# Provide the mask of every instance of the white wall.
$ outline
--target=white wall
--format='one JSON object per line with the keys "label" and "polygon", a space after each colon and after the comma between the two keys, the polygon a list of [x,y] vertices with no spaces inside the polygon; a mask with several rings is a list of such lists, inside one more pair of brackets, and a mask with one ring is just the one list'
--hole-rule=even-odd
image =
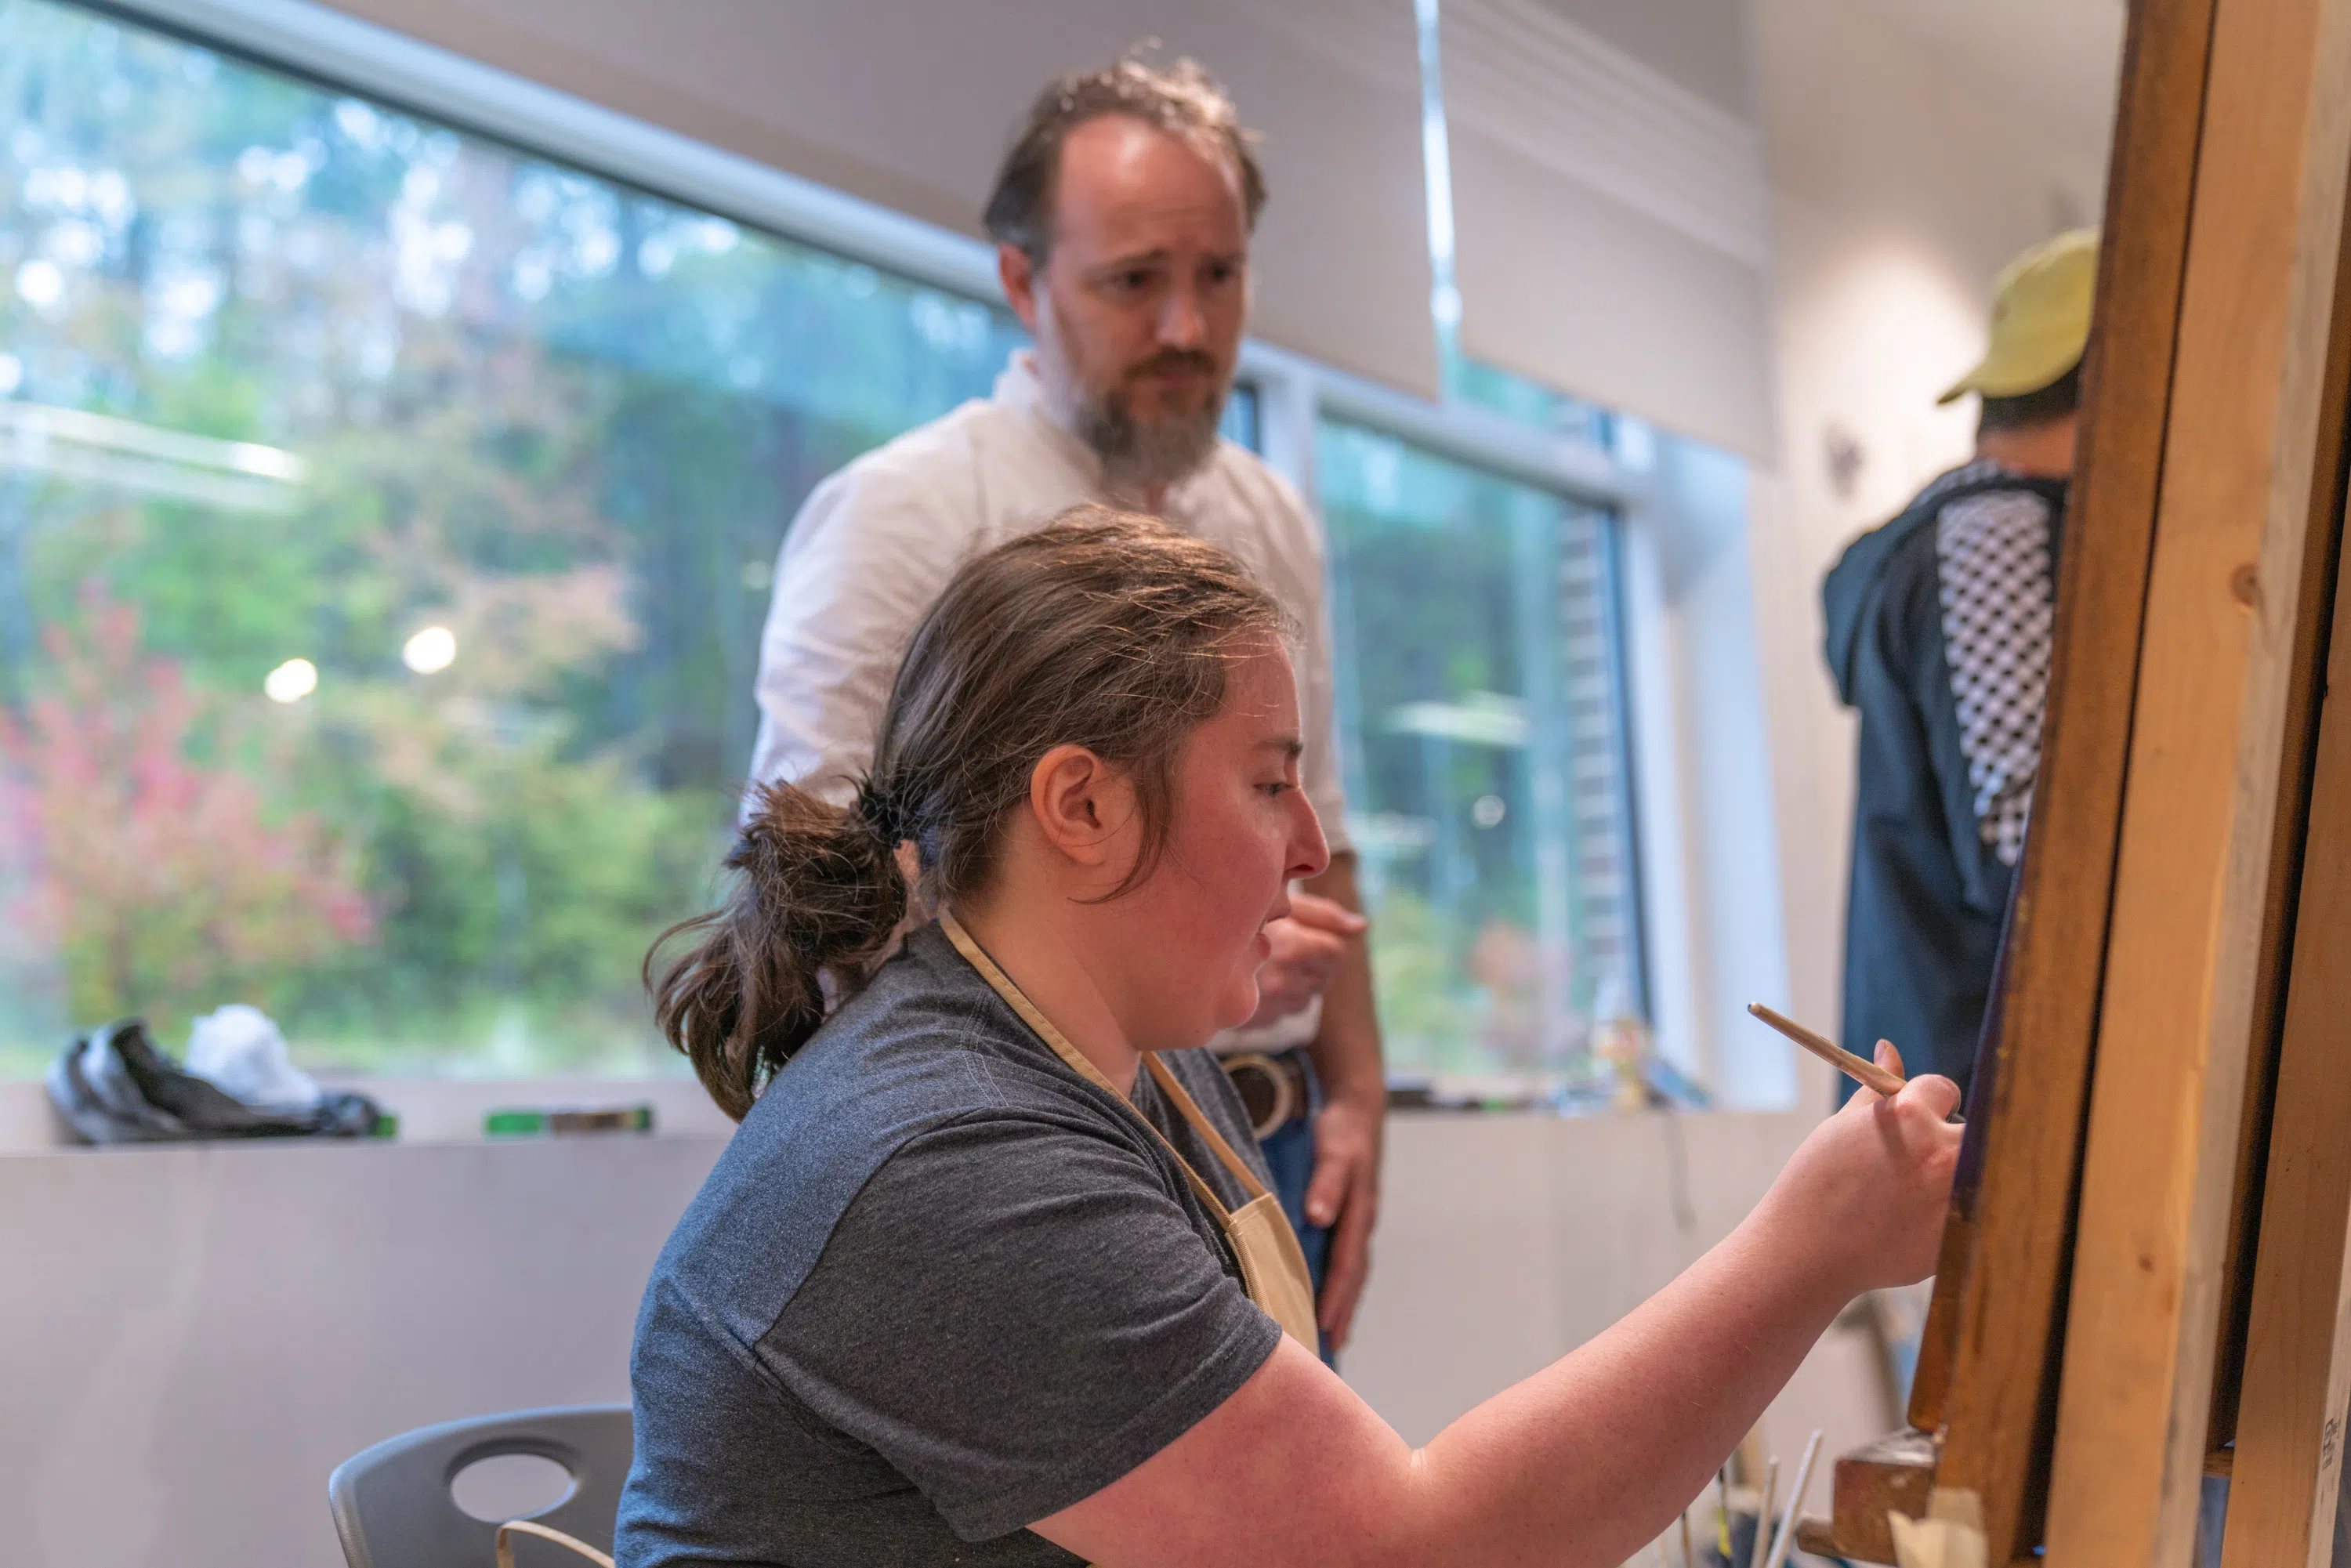
{"label": "white wall", "polygon": [[[239,1147],[0,1154],[0,1560],[13,1568],[328,1568],[340,1562],[324,1501],[325,1479],[335,1463],[375,1440],[423,1424],[504,1409],[626,1398],[626,1354],[638,1297],[657,1250],[723,1143],[706,1134],[481,1143]],[[1346,1367],[1351,1382],[1410,1439],[1425,1440],[1456,1415],[1606,1327],[1736,1224],[1804,1129],[1802,1116],[1593,1117],[1410,1114],[1394,1121],[1377,1272]],[[1776,1413],[1770,1441],[1789,1458],[1852,1379],[1855,1347],[1833,1336]]]}
{"label": "white wall", "polygon": [[[1992,278],[2011,256],[2064,226],[2098,220],[2123,16],[2116,0],[1991,0],[1965,6],[1919,0],[1754,0],[1757,68],[1777,210],[1777,343],[1782,460],[1756,476],[1751,553],[1793,1005],[1798,1016],[1833,1027],[1837,1016],[1852,780],[1852,723],[1836,703],[1822,658],[1819,581],[1853,535],[1888,517],[1928,476],[1967,456],[1973,434],[1970,403],[1937,410],[1932,399],[1980,353]],[[1865,457],[1849,495],[1832,488],[1824,448],[1832,428],[1854,437]]]}
{"label": "white wall", "polygon": [[1780,893],[1770,741],[1764,722],[1750,540],[1747,469],[1739,460],[1686,441],[1632,441],[1649,473],[1644,500],[1627,514],[1622,566],[1635,743],[1633,760],[1649,1000],[1657,1045],[1667,1059],[1712,1089],[1717,1105],[1749,1111],[1827,1104],[1825,1081],[1800,1071],[1796,1051],[1743,1013],[1750,1000],[1787,1006],[1788,967]]}
{"label": "white wall", "polygon": [[[1466,1409],[1593,1338],[1674,1278],[1743,1218],[1815,1119],[1802,1113],[1676,1115],[1648,1113],[1563,1119],[1474,1114],[1404,1116],[1394,1120],[1374,1278],[1363,1309],[1358,1339],[1343,1364],[1348,1380],[1409,1442],[1423,1443]],[[1865,1333],[1831,1330],[1760,1424],[1763,1448],[1792,1468],[1810,1431],[1821,1428],[1830,1455],[1879,1436],[1896,1417],[1886,1404],[1875,1343]],[[1829,1467],[1823,1462],[1808,1493],[1814,1512],[1827,1509]]]}
{"label": "white wall", "polygon": [[461,1145],[259,1145],[0,1155],[0,1560],[13,1568],[329,1568],[340,1563],[323,1490],[332,1465],[372,1442],[416,1426],[499,1409],[625,1399],[627,1351],[636,1303],[659,1247],[721,1145],[709,1138],[622,1138]]}

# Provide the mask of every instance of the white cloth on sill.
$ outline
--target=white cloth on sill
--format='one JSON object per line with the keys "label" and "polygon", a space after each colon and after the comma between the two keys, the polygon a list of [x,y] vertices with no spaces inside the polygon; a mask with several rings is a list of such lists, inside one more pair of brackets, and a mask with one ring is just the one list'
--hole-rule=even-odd
{"label": "white cloth on sill", "polygon": [[249,1105],[282,1109],[309,1109],[320,1103],[321,1092],[316,1082],[291,1062],[288,1047],[277,1023],[255,1007],[234,1002],[193,1019],[186,1056],[186,1070]]}

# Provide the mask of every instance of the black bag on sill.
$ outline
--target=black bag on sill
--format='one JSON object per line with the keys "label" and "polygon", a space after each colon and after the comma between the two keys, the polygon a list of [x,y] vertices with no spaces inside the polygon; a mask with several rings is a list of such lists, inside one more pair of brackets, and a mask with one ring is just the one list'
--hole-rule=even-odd
{"label": "black bag on sill", "polygon": [[372,1134],[381,1116],[378,1107],[362,1094],[328,1092],[314,1107],[256,1107],[235,1098],[204,1079],[188,1072],[148,1039],[141,1020],[127,1019],[78,1036],[50,1063],[44,1079],[49,1098],[65,1123],[81,1141],[97,1145],[306,1136],[360,1137]]}

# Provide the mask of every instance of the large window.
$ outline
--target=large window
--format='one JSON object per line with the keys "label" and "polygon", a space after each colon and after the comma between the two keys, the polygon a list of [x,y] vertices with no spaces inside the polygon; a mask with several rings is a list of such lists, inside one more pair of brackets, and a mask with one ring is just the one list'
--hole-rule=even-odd
{"label": "large window", "polygon": [[1371,910],[1379,1008],[1392,1069],[1400,1073],[1535,1079],[1569,1100],[1596,1083],[1589,1050],[1593,1025],[1640,1010],[1609,517],[1558,496],[1458,465],[1365,427],[1328,422],[1318,443],[1317,475],[1331,538],[1341,718],[1352,822]]}
{"label": "large window", "polygon": [[702,898],[751,745],[757,637],[780,532],[813,482],[857,453],[987,388],[1019,334],[1008,315],[175,40],[45,0],[0,0],[0,1052],[21,1072],[54,1051],[62,1029],[139,1010],[173,1039],[193,1012],[235,998],[270,1008],[311,1061],[500,1072],[639,1070],[660,1063],[634,975],[649,935]]}
{"label": "large window", "polygon": [[[1022,336],[1007,312],[373,101],[57,0],[0,0],[0,1076],[37,1071],[69,1029],[137,1012],[173,1042],[194,1013],[235,999],[270,1009],[311,1065],[505,1075],[678,1070],[653,1038],[635,975],[648,939],[705,898],[757,727],[750,692],[776,547],[810,486],[857,454],[986,390]],[[1404,1071],[1565,1071],[1595,1016],[1638,1008],[1605,517],[1358,426],[1325,424],[1317,463],[1332,532],[1347,768],[1374,908],[1384,1014]],[[1469,400],[1559,423],[1541,391],[1498,382]],[[1261,409],[1245,386],[1228,409],[1227,434],[1256,446]]]}

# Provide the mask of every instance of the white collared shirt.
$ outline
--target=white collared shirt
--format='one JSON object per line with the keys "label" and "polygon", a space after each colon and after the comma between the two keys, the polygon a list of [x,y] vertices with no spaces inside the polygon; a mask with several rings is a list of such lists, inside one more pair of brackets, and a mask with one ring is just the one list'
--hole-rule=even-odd
{"label": "white collared shirt", "polygon": [[[959,564],[1088,500],[1119,504],[1106,491],[1098,457],[1049,415],[1032,361],[1016,352],[987,400],[974,400],[862,456],[820,484],[802,507],[780,546],[755,692],[762,714],[750,771],[755,780],[790,779],[843,804],[871,765],[886,696],[915,626]],[[1334,852],[1345,848],[1320,529],[1294,488],[1253,453],[1223,440],[1199,471],[1170,490],[1162,510],[1167,522],[1235,554],[1302,629],[1298,677],[1305,739],[1301,779]]]}

